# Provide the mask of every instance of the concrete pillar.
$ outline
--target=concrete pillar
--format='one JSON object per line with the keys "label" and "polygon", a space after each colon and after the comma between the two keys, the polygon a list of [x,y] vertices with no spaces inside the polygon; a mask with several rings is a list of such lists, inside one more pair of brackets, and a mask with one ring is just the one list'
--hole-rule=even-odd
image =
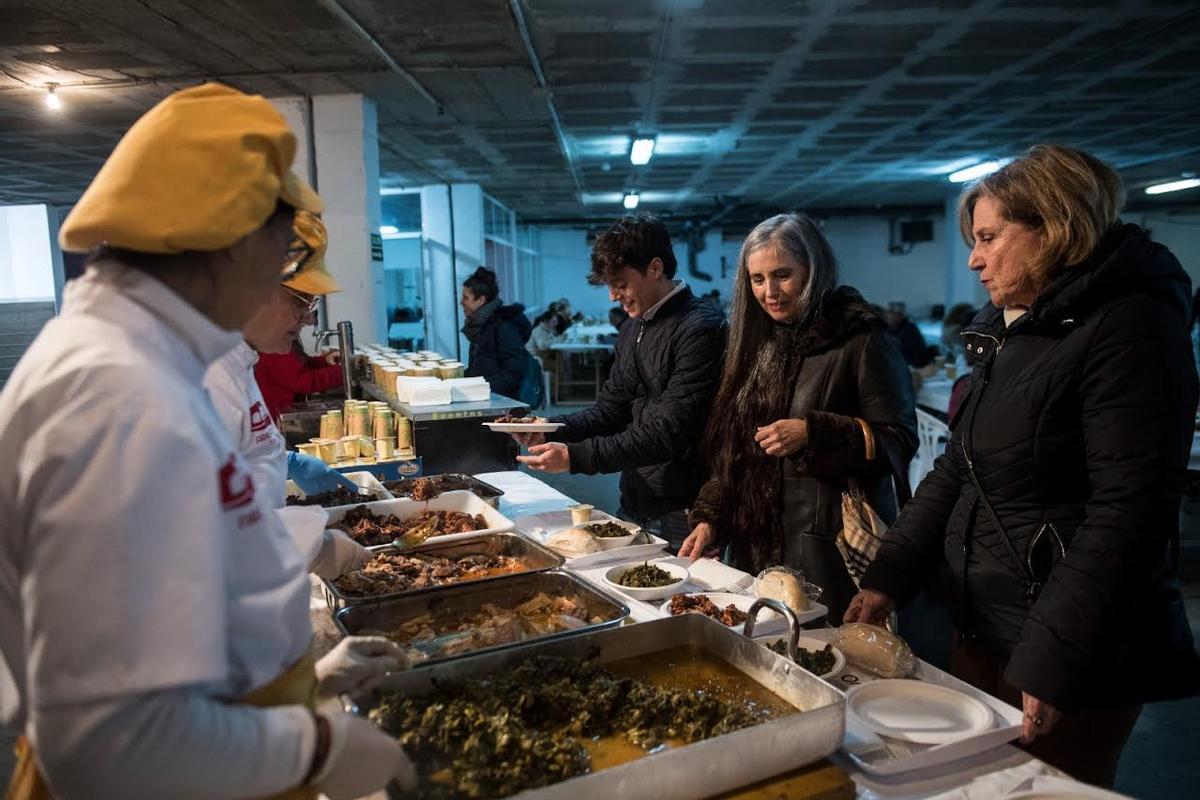
{"label": "concrete pillar", "polygon": [[313,161],[319,191],[325,203],[323,219],[329,235],[329,248],[326,261],[343,290],[327,300],[328,322],[333,325],[342,320],[352,321],[357,342],[384,342],[388,336],[384,284],[382,239],[379,233],[380,211],[378,138],[375,102],[357,94],[319,95],[312,98],[312,123]]}
{"label": "concrete pillar", "polygon": [[424,300],[429,349],[465,360],[469,350],[467,341],[459,332],[463,322],[458,301],[461,284],[484,260],[483,194],[478,184],[437,184],[422,187],[421,194],[424,283]]}
{"label": "concrete pillar", "polygon": [[331,327],[343,319],[353,322],[356,342],[386,342],[387,324],[381,240],[378,231],[380,218],[378,144],[375,103],[358,94],[307,96],[271,98],[272,103],[292,128],[298,140],[293,170],[316,188],[325,202],[324,222],[330,236],[326,262],[343,290],[327,299],[325,325]]}

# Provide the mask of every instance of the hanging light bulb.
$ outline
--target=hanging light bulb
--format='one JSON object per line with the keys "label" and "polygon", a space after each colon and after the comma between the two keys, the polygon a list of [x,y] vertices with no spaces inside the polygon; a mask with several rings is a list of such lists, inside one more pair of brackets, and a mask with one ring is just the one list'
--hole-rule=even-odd
{"label": "hanging light bulb", "polygon": [[56,87],[54,84],[50,84],[47,90],[47,94],[45,98],[45,103],[48,108],[55,111],[61,110],[62,106],[61,100],[56,93]]}

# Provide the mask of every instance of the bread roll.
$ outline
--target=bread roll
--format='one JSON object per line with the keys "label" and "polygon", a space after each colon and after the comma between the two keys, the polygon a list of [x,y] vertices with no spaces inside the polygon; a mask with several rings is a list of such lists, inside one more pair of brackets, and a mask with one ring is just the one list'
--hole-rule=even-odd
{"label": "bread roll", "polygon": [[833,640],[834,646],[841,650],[848,660],[880,677],[887,678],[906,678],[914,672],[916,662],[912,651],[903,639],[883,628],[863,623],[849,623],[838,628]]}
{"label": "bread roll", "polygon": [[804,592],[802,582],[795,574],[782,570],[768,570],[758,579],[757,590],[758,596],[778,600],[786,605],[799,615],[809,609],[809,601]]}
{"label": "bread roll", "polygon": [[559,532],[551,536],[546,542],[547,546],[567,557],[574,557],[597,552],[602,549],[598,540],[588,531],[578,527],[574,527]]}

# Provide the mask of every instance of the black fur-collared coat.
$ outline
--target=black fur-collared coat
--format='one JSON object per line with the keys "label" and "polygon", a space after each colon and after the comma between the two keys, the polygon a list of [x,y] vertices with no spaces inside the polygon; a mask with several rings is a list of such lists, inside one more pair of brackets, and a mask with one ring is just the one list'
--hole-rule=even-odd
{"label": "black fur-collared coat", "polygon": [[[855,289],[841,286],[825,299],[818,323],[803,330],[778,328],[775,346],[763,346],[750,383],[761,370],[769,388],[771,372],[782,372],[783,410],[779,417],[806,420],[808,443],[798,453],[783,459],[762,455],[753,439],[753,426],[738,426],[746,466],[738,471],[737,485],[725,486],[715,477],[704,486],[691,514],[691,523],[711,523],[733,566],[755,573],[768,566],[782,564],[802,571],[806,579],[825,589],[821,601],[830,607],[830,619],[838,621],[856,590],[834,541],[842,527],[841,494],[853,479],[885,523],[896,519],[898,500],[892,475],[905,473],[917,446],[913,388],[908,366],[881,319]],[[770,498],[768,519],[734,522],[736,507],[751,492],[767,492]],[[856,418],[867,421],[874,441],[875,459],[867,460],[864,433]],[[753,423],[763,425],[776,421],[763,419]]]}

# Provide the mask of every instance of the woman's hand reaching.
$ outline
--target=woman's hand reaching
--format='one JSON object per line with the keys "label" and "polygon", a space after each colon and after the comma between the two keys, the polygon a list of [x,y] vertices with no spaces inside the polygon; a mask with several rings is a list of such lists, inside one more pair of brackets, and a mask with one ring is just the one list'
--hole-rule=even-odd
{"label": "woman's hand reaching", "polygon": [[869,589],[863,589],[852,599],[843,617],[843,623],[859,622],[882,626],[895,608],[894,601],[884,593]]}

